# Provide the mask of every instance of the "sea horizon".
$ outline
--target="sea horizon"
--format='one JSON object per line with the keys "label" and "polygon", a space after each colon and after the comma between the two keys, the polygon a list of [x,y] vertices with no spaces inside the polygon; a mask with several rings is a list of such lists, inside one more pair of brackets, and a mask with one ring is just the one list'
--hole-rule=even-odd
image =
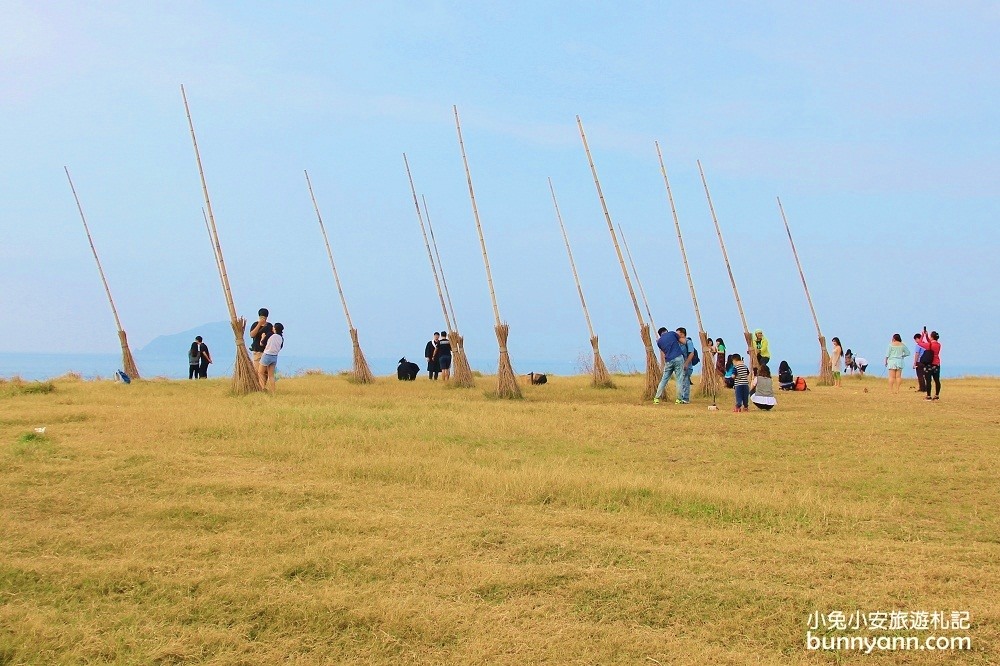
{"label": "sea horizon", "polygon": [[[78,374],[85,379],[110,379],[122,366],[120,353],[0,353],[0,378],[9,379],[16,377],[29,381],[48,380],[72,373]],[[316,370],[331,374],[351,370],[352,357],[296,355],[281,355],[279,359],[279,373],[288,376]],[[186,357],[144,354],[135,352],[135,359],[141,375],[146,378],[188,379]],[[512,359],[517,374],[541,373],[563,376],[587,374],[589,370],[582,365],[580,358],[564,359]],[[1000,365],[969,366],[965,365],[950,366],[942,365],[942,377],[952,379],[964,377],[1000,377]],[[395,374],[398,359],[368,357],[368,361],[373,373],[379,376],[390,376]],[[209,377],[232,375],[233,365],[231,354],[227,352],[225,360],[214,363],[209,367]],[[497,359],[491,358],[470,358],[471,367],[486,374],[496,373]],[[817,374],[816,361],[790,361],[795,375],[813,376]],[[630,358],[620,370],[625,373],[639,371],[636,360]],[[880,366],[869,366],[868,376],[884,377],[884,368]],[[425,374],[423,358],[410,360],[418,363]],[[700,374],[700,365],[694,373]],[[911,376],[908,368],[905,376]]]}

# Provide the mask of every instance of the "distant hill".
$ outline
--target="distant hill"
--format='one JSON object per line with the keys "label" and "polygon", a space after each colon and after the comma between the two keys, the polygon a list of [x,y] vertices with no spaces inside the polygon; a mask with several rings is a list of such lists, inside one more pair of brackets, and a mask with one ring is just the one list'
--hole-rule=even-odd
{"label": "distant hill", "polygon": [[229,322],[216,322],[201,325],[191,329],[173,334],[159,336],[137,351],[138,354],[153,356],[184,356],[196,336],[200,335],[211,350],[227,348],[233,344],[233,332]]}

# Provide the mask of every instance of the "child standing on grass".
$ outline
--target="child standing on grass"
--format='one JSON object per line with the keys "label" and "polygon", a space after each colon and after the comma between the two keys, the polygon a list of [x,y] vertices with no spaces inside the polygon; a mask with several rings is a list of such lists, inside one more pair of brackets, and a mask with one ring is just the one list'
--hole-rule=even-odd
{"label": "child standing on grass", "polygon": [[742,357],[738,354],[734,354],[732,358],[733,364],[733,374],[736,405],[733,412],[744,412],[748,411],[750,384],[750,371],[744,363]]}
{"label": "child standing on grass", "polygon": [[275,386],[275,374],[278,354],[283,346],[283,324],[276,322],[273,326],[273,333],[267,338],[267,342],[263,350],[259,366],[259,376],[262,386],[269,392],[273,393]]}

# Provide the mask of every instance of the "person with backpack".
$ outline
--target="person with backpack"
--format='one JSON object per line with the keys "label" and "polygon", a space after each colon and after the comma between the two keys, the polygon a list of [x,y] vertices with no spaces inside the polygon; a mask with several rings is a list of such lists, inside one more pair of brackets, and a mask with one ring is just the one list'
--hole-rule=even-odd
{"label": "person with backpack", "polygon": [[[925,325],[921,337],[921,343],[925,348],[921,356],[921,362],[924,366],[925,372],[925,380],[926,400],[938,400],[940,392],[940,355],[941,345],[939,341],[939,335],[937,331],[928,332]],[[935,396],[931,397],[931,386],[932,380],[935,386]]]}
{"label": "person with backpack", "polygon": [[779,389],[787,391],[790,390],[794,390],[795,384],[795,379],[791,368],[787,361],[784,360],[779,363],[779,376],[778,374]]}
{"label": "person with backpack", "polygon": [[[653,404],[659,404],[660,400],[665,395],[666,387],[671,377],[675,375],[677,384],[681,384],[684,365],[684,354],[678,333],[674,331],[670,331],[664,327],[660,327],[657,332],[659,336],[656,342],[663,358],[663,372],[653,400]],[[680,400],[680,389],[678,385],[678,403]]]}
{"label": "person with backpack", "polygon": [[888,378],[890,393],[898,394],[901,383],[901,378],[904,359],[910,355],[910,352],[902,341],[899,332],[893,335],[887,350],[885,360],[885,365],[888,370]]}
{"label": "person with backpack", "polygon": [[684,357],[684,361],[676,404],[689,404],[693,370],[700,360],[696,345],[693,339],[688,337],[686,333],[686,328],[682,327],[676,329]]}

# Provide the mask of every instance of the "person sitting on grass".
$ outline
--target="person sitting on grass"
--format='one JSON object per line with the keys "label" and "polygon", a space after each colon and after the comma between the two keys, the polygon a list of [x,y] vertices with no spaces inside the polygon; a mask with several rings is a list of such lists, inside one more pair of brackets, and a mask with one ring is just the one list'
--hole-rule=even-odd
{"label": "person sitting on grass", "polygon": [[778,379],[779,385],[779,389],[787,391],[794,390],[795,379],[792,370],[787,362],[787,361],[782,360],[779,365],[779,374]]}
{"label": "person sitting on grass", "polygon": [[771,372],[766,364],[759,367],[758,374],[753,379],[751,383],[751,388],[753,392],[750,398],[757,408],[764,410],[771,410],[776,404],[776,399],[773,390],[773,382],[771,376]]}
{"label": "person sitting on grass", "polygon": [[734,358],[738,355],[732,354],[727,358],[723,380],[726,387],[731,389],[734,388],[734,375],[735,371],[734,364]]}

